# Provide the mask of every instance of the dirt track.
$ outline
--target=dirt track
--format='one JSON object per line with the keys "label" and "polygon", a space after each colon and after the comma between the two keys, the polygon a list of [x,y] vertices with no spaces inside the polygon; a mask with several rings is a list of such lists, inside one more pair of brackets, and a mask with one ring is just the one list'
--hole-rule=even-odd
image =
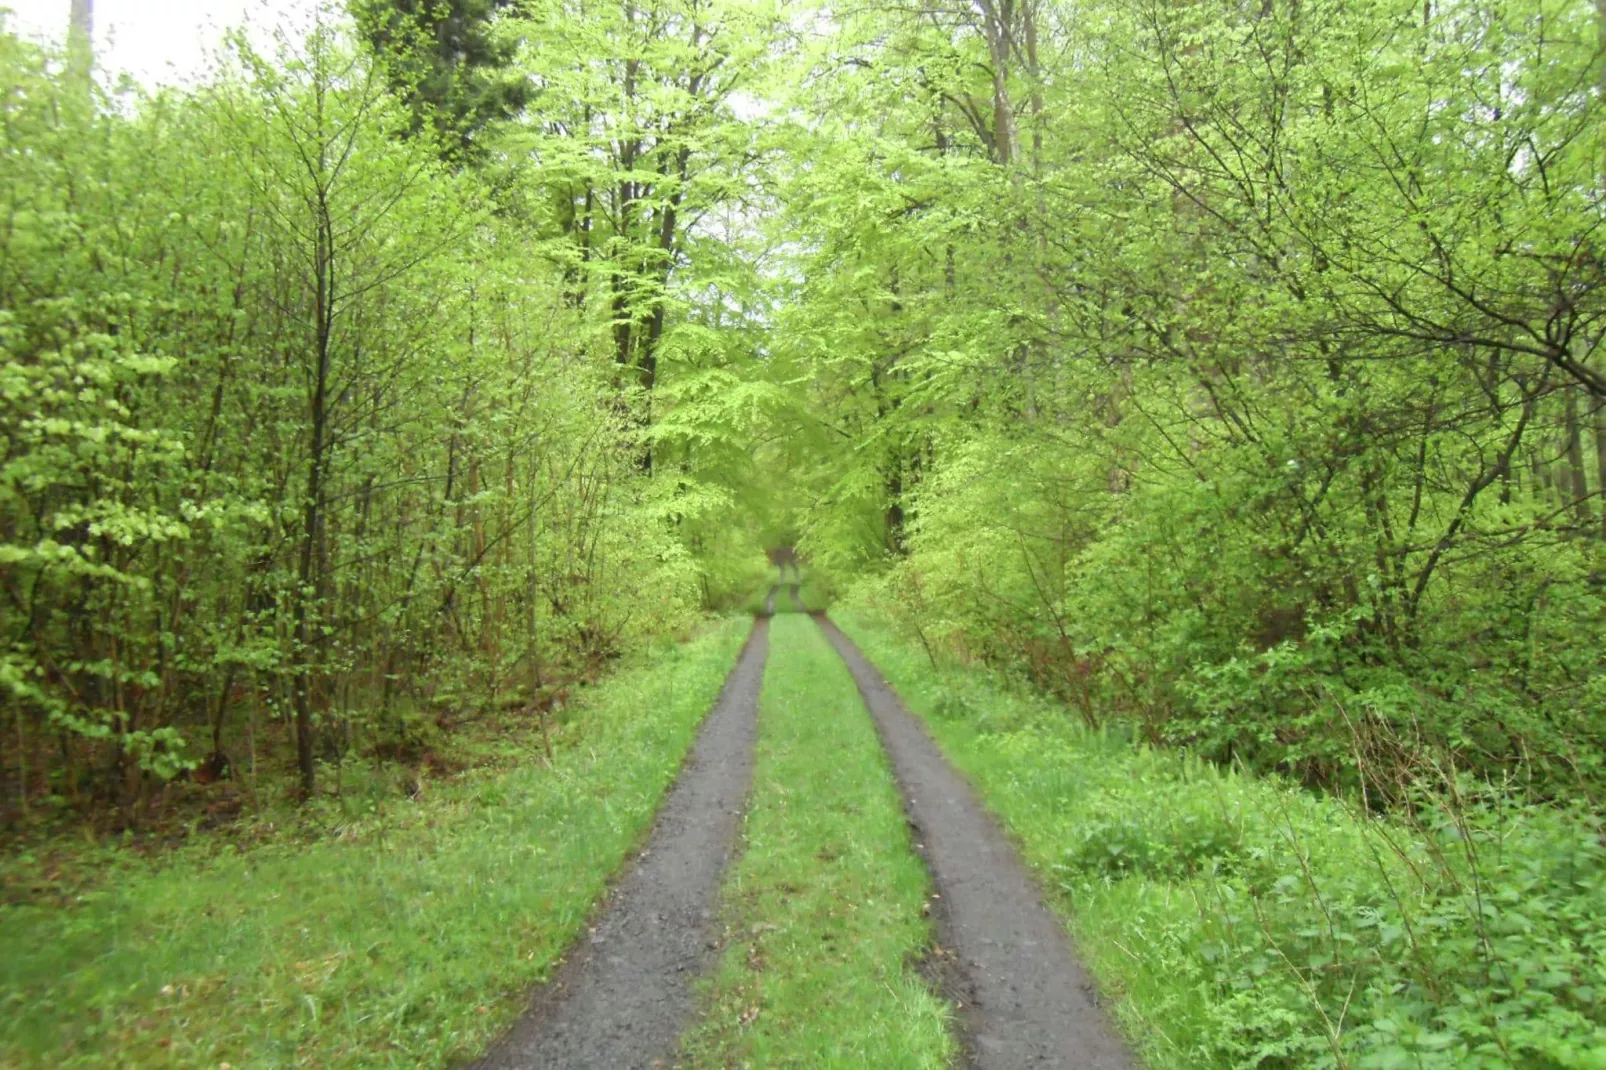
{"label": "dirt track", "polygon": [[1135,1065],[1108,1019],[1095,1003],[1093,983],[1076,961],[1060,921],[1047,909],[1013,848],[968,787],[879,674],[832,622],[820,615],[819,624],[847,664],[875,720],[903,794],[916,843],[928,863],[939,897],[935,911],[939,943],[958,958],[937,968],[949,995],[959,1000],[969,1064],[987,1070],[1058,1066],[1078,1070],[1125,1070]]}
{"label": "dirt track", "polygon": [[[761,615],[678,780],[666,797],[648,843],[601,909],[600,917],[550,982],[538,991],[529,1011],[479,1065],[479,1070],[573,1067],[641,1068],[673,1065],[679,1036],[695,1014],[693,982],[714,960],[714,911],[752,779],[758,704],[768,643],[768,620]],[[1093,983],[1078,964],[1059,920],[1048,910],[1012,846],[963,780],[859,650],[822,614],[819,624],[852,673],[890,758],[915,839],[939,893],[933,904],[938,943],[930,962],[936,982],[959,1007],[965,1063],[980,1070],[1062,1067],[1077,1070],[1129,1070],[1136,1065],[1094,998]],[[773,613],[778,584],[768,595],[766,613]]]}
{"label": "dirt track", "polygon": [[582,939],[551,982],[539,989],[528,1012],[479,1065],[480,1070],[526,1070],[530,1068],[642,1068],[670,1064],[680,1034],[694,1010],[693,981],[711,961],[716,944],[713,924],[719,886],[731,852],[751,782],[756,734],[757,701],[767,654],[768,621],[759,619],[678,779],[665,798],[646,846],[616,886],[587,937]]}

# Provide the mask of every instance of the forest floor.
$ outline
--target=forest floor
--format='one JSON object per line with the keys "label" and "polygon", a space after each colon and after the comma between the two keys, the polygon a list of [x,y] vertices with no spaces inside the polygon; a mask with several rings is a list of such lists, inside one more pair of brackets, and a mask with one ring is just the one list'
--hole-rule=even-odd
{"label": "forest floor", "polygon": [[819,625],[848,667],[874,719],[893,766],[919,849],[934,877],[940,977],[962,1011],[966,1046],[972,1066],[1002,1068],[1073,1066],[1087,1070],[1117,1070],[1133,1063],[1098,1003],[1096,987],[1073,955],[1061,922],[1049,911],[1018,855],[967,784],[881,676],[847,636],[822,616]]}
{"label": "forest floor", "polygon": [[1188,1068],[1244,1065],[1606,1068],[1606,1036],[1592,1010],[1599,844],[1591,825],[1561,814],[1461,811],[1380,817],[1280,780],[1220,769],[1180,751],[1142,747],[1114,732],[1090,730],[1065,707],[975,666],[939,666],[879,618],[783,612],[769,621],[770,654],[759,702],[754,786],[731,858],[704,863],[725,868],[718,901],[718,963],[700,982],[672,979],[675,992],[696,991],[677,1043],[665,1029],[656,1058],[605,1037],[581,1061],[591,1065]]}
{"label": "forest floor", "polygon": [[931,945],[929,877],[915,853],[891,771],[850,677],[808,616],[788,613],[772,621],[772,655],[762,695],[755,786],[743,825],[742,852],[725,882],[721,905],[723,949],[718,968],[703,986],[701,1011],[683,1043],[679,1061],[689,1066],[872,1066],[943,1067],[954,1050],[947,1005],[922,977],[919,966]]}
{"label": "forest floor", "polygon": [[[193,835],[164,853],[117,843],[61,842],[0,863],[18,874],[16,897],[0,902],[0,1067],[204,1066],[443,1067],[478,1057],[527,1009],[531,987],[546,979],[583,930],[609,880],[639,845],[742,648],[751,623],[733,617],[685,645],[671,646],[589,688],[554,741],[555,759],[548,764],[535,737],[515,763],[469,769],[408,796],[347,795],[348,809],[320,810],[326,827],[249,836],[231,828]],[[57,854],[71,862],[69,880],[52,879]]]}
{"label": "forest floor", "polygon": [[713,913],[720,883],[751,784],[759,691],[765,674],[768,622],[759,618],[719,699],[704,723],[689,760],[659,811],[651,834],[557,976],[539,988],[531,1010],[480,1065],[486,1070],[507,1070],[535,1066],[647,1066],[665,1051],[672,1050],[693,1008],[692,982],[711,958]]}

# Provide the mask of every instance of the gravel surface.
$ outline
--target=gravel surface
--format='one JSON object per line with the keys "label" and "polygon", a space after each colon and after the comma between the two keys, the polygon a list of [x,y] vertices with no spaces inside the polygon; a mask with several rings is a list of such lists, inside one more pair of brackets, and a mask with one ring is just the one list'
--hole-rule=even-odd
{"label": "gravel surface", "polygon": [[872,714],[903,794],[916,843],[931,871],[938,896],[933,909],[939,946],[925,964],[949,997],[959,1003],[967,1063],[982,1070],[1019,1070],[1052,1067],[1074,1070],[1129,1070],[1136,1065],[1096,1000],[1096,988],[1075,957],[1063,926],[1041,899],[1037,887],[1012,846],[969,787],[879,674],[845,635],[823,616],[816,616],[821,628],[846,662]]}
{"label": "gravel surface", "polygon": [[731,853],[752,779],[758,699],[767,651],[768,621],[759,618],[679,777],[666,796],[646,846],[615,887],[596,920],[549,983],[538,988],[530,1009],[479,1065],[480,1070],[532,1070],[536,1068],[641,1068],[671,1065],[679,1037],[695,1010],[693,982],[712,961],[717,948],[716,915],[718,890]]}

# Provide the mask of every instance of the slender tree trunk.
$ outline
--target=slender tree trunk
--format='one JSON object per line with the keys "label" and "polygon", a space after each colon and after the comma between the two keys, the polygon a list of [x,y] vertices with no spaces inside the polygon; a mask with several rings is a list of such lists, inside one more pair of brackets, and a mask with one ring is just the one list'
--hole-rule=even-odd
{"label": "slender tree trunk", "polygon": [[[666,326],[666,295],[678,248],[679,208],[683,200],[690,155],[690,149],[683,148],[676,154],[674,177],[677,181],[661,213],[656,246],[663,261],[656,278],[659,289],[654,298],[638,361],[638,378],[644,394],[640,423],[644,427],[650,427],[652,420],[652,404],[656,381],[658,347]],[[640,462],[643,473],[652,474],[654,460],[650,438],[643,448]],[[691,90],[695,93],[698,84],[694,79]]]}
{"label": "slender tree trunk", "polygon": [[1569,384],[1565,390],[1565,431],[1567,442],[1567,470],[1572,504],[1580,527],[1587,527],[1591,519],[1578,406],[1579,387]]}
{"label": "slender tree trunk", "polygon": [[1600,510],[1601,538],[1606,539],[1606,401],[1596,401],[1595,406],[1594,421],[1595,439],[1595,475],[1597,482],[1595,486],[1596,496],[1600,498]]}
{"label": "slender tree trunk", "polygon": [[[1595,437],[1598,485],[1601,502],[1602,537],[1606,539],[1606,400],[1597,399],[1593,415],[1593,428]],[[1596,0],[1598,62],[1598,84],[1602,100],[1606,100],[1606,0]],[[1606,178],[1606,146],[1602,146],[1599,170],[1602,176]]]}
{"label": "slender tree trunk", "polygon": [[313,730],[313,655],[319,643],[312,620],[313,606],[322,585],[322,540],[324,481],[326,465],[328,402],[332,338],[331,292],[333,268],[328,209],[320,194],[314,268],[315,369],[310,402],[308,477],[298,569],[298,587],[294,625],[298,647],[298,666],[293,689],[298,765],[302,795],[310,799],[315,789]]}
{"label": "slender tree trunk", "polygon": [[885,514],[886,544],[889,551],[895,555],[901,556],[906,550],[905,515],[902,503],[904,489],[901,466],[898,458],[894,457],[889,462],[889,469],[886,480],[886,490],[888,503]]}
{"label": "slender tree trunk", "polygon": [[[1031,140],[1032,146],[1031,164],[1034,177],[1040,177],[1042,164],[1041,157],[1043,146],[1042,116],[1044,101],[1038,54],[1035,0],[1022,0],[1022,12],[1026,75],[1029,80],[1029,105],[1032,122]],[[1042,194],[1039,190],[1039,212],[1047,214],[1042,202]]]}
{"label": "slender tree trunk", "polygon": [[72,82],[87,89],[93,68],[93,0],[71,0],[68,34],[68,52],[69,72]]}
{"label": "slender tree trunk", "polygon": [[981,0],[980,6],[983,16],[983,32],[989,53],[993,110],[993,134],[995,162],[1006,166],[1016,158],[1017,138],[1013,108],[1009,95],[1008,83],[1010,66],[1014,51],[1013,34],[1013,0]]}

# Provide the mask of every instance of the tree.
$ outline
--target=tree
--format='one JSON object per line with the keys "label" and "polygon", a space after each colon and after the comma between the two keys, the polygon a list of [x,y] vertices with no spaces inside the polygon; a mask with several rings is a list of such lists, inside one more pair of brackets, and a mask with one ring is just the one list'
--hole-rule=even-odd
{"label": "tree", "polygon": [[[1485,772],[1520,763],[1566,781],[1574,745],[1596,752],[1596,727],[1582,705],[1564,714],[1538,697],[1602,671],[1573,641],[1596,633],[1598,553],[1578,400],[1599,375],[1598,162],[1598,25],[1593,5],[1548,3],[1434,20],[1383,5],[1156,4],[1083,6],[1061,22],[1011,6],[841,9],[796,106],[810,118],[786,200],[801,286],[783,332],[812,354],[815,416],[840,431],[839,447],[817,477],[812,538],[844,564],[884,568],[912,612],[944,620],[942,641],[1026,672],[1076,702],[1090,720],[1129,717],[1141,732],[1332,785],[1344,781],[1352,732],[1341,711],[1365,708],[1379,731],[1420,732]],[[1008,126],[1031,115],[1031,160]]]}
{"label": "tree", "polygon": [[484,158],[484,136],[491,125],[517,116],[531,99],[528,80],[514,65],[518,49],[518,39],[503,31],[502,21],[519,6],[515,0],[358,0],[352,8],[362,35],[387,64],[390,80],[412,109],[411,129],[415,134],[429,130],[450,157],[471,161]]}
{"label": "tree", "polygon": [[[567,247],[563,260],[573,279],[573,301],[606,307],[623,403],[644,430],[653,424],[653,396],[660,382],[660,357],[676,312],[699,284],[678,274],[720,262],[721,238],[696,232],[719,208],[749,198],[758,156],[752,125],[739,120],[733,110],[736,94],[757,84],[771,56],[776,13],[765,5],[712,4],[705,0],[656,0],[652,4],[548,5],[531,9],[522,25],[540,101],[516,146],[539,168],[534,175]],[[641,464],[647,472],[654,466],[651,441],[642,440]]]}
{"label": "tree", "polygon": [[198,764],[254,771],[281,722],[294,731],[296,780],[306,795],[351,752],[420,761],[430,724],[418,710],[530,703],[683,621],[697,597],[691,566],[636,471],[632,431],[610,405],[612,358],[587,316],[566,301],[562,273],[542,265],[542,237],[525,220],[486,211],[491,195],[473,171],[449,172],[424,141],[400,136],[410,121],[377,72],[329,23],[270,60],[246,50],[212,83],[92,108],[62,108],[48,58],[9,36],[0,40],[11,95],[0,153],[6,207],[19,221],[0,241],[1,344],[7,350],[0,419],[11,447],[0,466],[0,634],[5,644],[0,678],[17,718],[5,759],[22,799],[64,784],[74,799],[115,798],[134,822],[152,788]]}

